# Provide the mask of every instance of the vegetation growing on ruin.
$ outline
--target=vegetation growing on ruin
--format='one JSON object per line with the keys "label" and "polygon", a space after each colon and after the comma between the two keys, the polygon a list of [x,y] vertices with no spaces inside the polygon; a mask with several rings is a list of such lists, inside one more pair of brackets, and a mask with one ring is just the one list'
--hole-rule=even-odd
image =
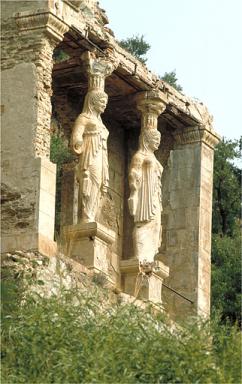
{"label": "vegetation growing on ruin", "polygon": [[219,324],[215,321],[210,324],[192,320],[181,329],[170,328],[161,314],[155,315],[149,311],[145,312],[130,304],[122,304],[104,307],[103,294],[100,298],[100,286],[95,294],[82,294],[78,290],[66,292],[48,299],[36,296],[29,296],[15,311],[3,310],[2,343],[2,383],[77,383],[218,383],[240,383],[240,339],[237,327],[231,327]]}
{"label": "vegetation growing on ruin", "polygon": [[[119,43],[122,47],[128,51],[143,63],[146,63],[147,59],[146,56],[145,56],[151,47],[149,43],[145,41],[144,36],[144,35],[135,35],[131,37],[120,41]],[[169,84],[173,87],[178,91],[182,91],[182,87],[178,84],[178,80],[176,76],[176,72],[175,69],[170,72],[165,72],[163,76],[160,76],[161,80],[163,80]]]}
{"label": "vegetation growing on ruin", "polygon": [[174,70],[170,72],[165,72],[163,76],[160,78],[169,84],[173,87],[178,91],[182,91],[184,89],[178,84],[178,80],[176,76],[176,71]]}
{"label": "vegetation growing on ruin", "polygon": [[58,236],[60,229],[60,224],[61,202],[61,182],[63,170],[62,166],[66,163],[73,161],[75,157],[68,146],[68,143],[65,142],[63,138],[59,133],[56,132],[51,135],[50,152],[50,159],[54,164],[55,162],[57,167],[56,184],[56,198],[55,213],[56,211],[55,220],[55,226],[56,236]]}
{"label": "vegetation growing on ruin", "polygon": [[121,46],[132,54],[142,62],[144,63],[148,60],[145,56],[148,51],[151,47],[149,43],[146,42],[143,35],[139,36],[140,35],[136,35],[129,38],[120,41],[119,43]]}

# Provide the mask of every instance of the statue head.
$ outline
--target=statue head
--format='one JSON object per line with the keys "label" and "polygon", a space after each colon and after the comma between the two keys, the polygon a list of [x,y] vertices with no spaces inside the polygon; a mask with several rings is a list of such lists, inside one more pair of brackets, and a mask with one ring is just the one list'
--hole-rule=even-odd
{"label": "statue head", "polygon": [[151,151],[153,152],[157,150],[158,150],[160,143],[161,135],[159,131],[155,129],[143,129],[141,132],[139,140],[140,149],[147,151]]}
{"label": "statue head", "polygon": [[84,113],[90,115],[94,114],[95,111],[98,115],[99,114],[103,113],[105,109],[107,104],[108,96],[104,91],[96,90],[90,90],[92,91],[88,91],[85,97],[85,99],[82,113]]}

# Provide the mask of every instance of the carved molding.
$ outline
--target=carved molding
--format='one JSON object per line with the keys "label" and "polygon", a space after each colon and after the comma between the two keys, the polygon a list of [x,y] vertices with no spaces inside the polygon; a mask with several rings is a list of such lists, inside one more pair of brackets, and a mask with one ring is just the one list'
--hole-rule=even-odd
{"label": "carved molding", "polygon": [[213,149],[219,143],[220,139],[220,137],[213,131],[211,131],[206,128],[197,126],[198,127],[192,127],[186,128],[183,130],[176,131],[174,135],[176,140],[176,143],[180,145],[185,145],[199,142],[203,142],[204,143]]}
{"label": "carved molding", "polygon": [[79,10],[79,9],[82,3],[83,5],[84,1],[85,0],[65,0],[65,2],[70,4]]}
{"label": "carved molding", "polygon": [[150,91],[143,92],[139,94],[138,95],[136,99],[137,105],[137,109],[142,112],[141,113],[142,117],[141,122],[141,129],[157,129],[157,120],[159,115],[165,111],[166,107],[165,97],[164,96],[160,91],[156,90],[152,90]]}
{"label": "carved molding", "polygon": [[52,38],[57,42],[62,41],[65,33],[69,30],[69,26],[60,19],[57,16],[50,12],[34,13],[24,12],[15,14],[15,19],[20,32],[36,31],[45,32]]}
{"label": "carved molding", "polygon": [[87,51],[82,54],[81,58],[86,67],[86,69],[88,76],[88,91],[95,90],[100,90],[104,91],[105,85],[105,79],[117,68],[119,63],[119,59],[115,55],[112,49],[109,48],[104,51],[104,56],[98,56],[98,52],[93,52]]}

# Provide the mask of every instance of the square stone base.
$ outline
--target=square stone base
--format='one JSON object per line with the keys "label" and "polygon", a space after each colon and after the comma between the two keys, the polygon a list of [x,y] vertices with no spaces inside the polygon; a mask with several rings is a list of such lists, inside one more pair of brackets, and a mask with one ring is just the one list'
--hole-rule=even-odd
{"label": "square stone base", "polygon": [[163,279],[169,276],[169,268],[164,264],[160,261],[156,261],[154,266],[146,272],[140,268],[139,261],[136,259],[130,259],[128,260],[122,260],[120,265],[121,269],[122,290],[126,293],[135,297],[142,300],[146,300],[156,304],[162,304],[162,287]]}
{"label": "square stone base", "polygon": [[84,223],[63,227],[63,238],[66,245],[66,255],[97,273],[103,272],[110,281],[112,275],[111,271],[112,267],[111,263],[112,257],[112,245],[115,240],[115,232],[96,222]]}

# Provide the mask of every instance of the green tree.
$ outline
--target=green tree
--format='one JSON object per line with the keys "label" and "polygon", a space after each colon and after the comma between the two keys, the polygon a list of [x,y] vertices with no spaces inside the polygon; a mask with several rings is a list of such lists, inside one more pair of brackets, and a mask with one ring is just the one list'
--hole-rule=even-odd
{"label": "green tree", "polygon": [[[140,35],[136,35],[126,39],[120,41],[119,43],[121,46],[132,54],[142,62],[144,63],[148,60],[146,59],[148,58],[144,57],[148,51],[151,47],[150,44],[145,41],[143,35],[139,36]],[[165,81],[173,87],[178,91],[182,91],[182,87],[177,83],[178,80],[176,76],[176,71],[174,70],[170,72],[165,72],[164,76],[160,76],[161,79]]]}
{"label": "green tree", "polygon": [[215,149],[214,160],[214,177],[213,200],[213,233],[224,235],[233,235],[233,232],[240,217],[240,171],[238,167],[233,164],[235,160],[240,158],[240,142],[237,140],[227,140],[223,139],[217,146]]}
{"label": "green tree", "polygon": [[150,49],[150,45],[144,40],[144,36],[142,36],[136,35],[129,38],[120,41],[119,43],[121,46],[132,54],[142,62],[144,63],[148,60],[144,56],[148,51]]}
{"label": "green tree", "polygon": [[165,72],[165,74],[160,78],[169,84],[173,87],[178,91],[182,91],[183,89],[177,82],[178,80],[176,76],[176,71],[174,70],[170,72]]}
{"label": "green tree", "polygon": [[242,299],[241,290],[241,241],[238,229],[238,233],[232,237],[226,235],[221,237],[221,236],[213,233],[212,240],[212,309],[220,311],[222,320],[225,321],[229,319],[231,323],[237,322],[241,325],[241,297]]}
{"label": "green tree", "polygon": [[75,160],[75,155],[71,151],[67,144],[59,133],[53,133],[51,137],[50,150],[50,160],[57,165],[56,184],[56,193],[55,216],[55,235],[58,235],[60,231],[60,225],[61,203],[61,191],[62,173],[63,175],[62,168],[63,164],[71,162]]}
{"label": "green tree", "polygon": [[213,223],[212,246],[212,308],[220,310],[223,320],[228,319],[232,322],[241,322],[241,249],[240,226],[241,222],[240,215],[240,170],[234,163],[240,156],[240,142],[237,140],[227,140],[223,139],[215,149],[214,166],[213,208]]}

